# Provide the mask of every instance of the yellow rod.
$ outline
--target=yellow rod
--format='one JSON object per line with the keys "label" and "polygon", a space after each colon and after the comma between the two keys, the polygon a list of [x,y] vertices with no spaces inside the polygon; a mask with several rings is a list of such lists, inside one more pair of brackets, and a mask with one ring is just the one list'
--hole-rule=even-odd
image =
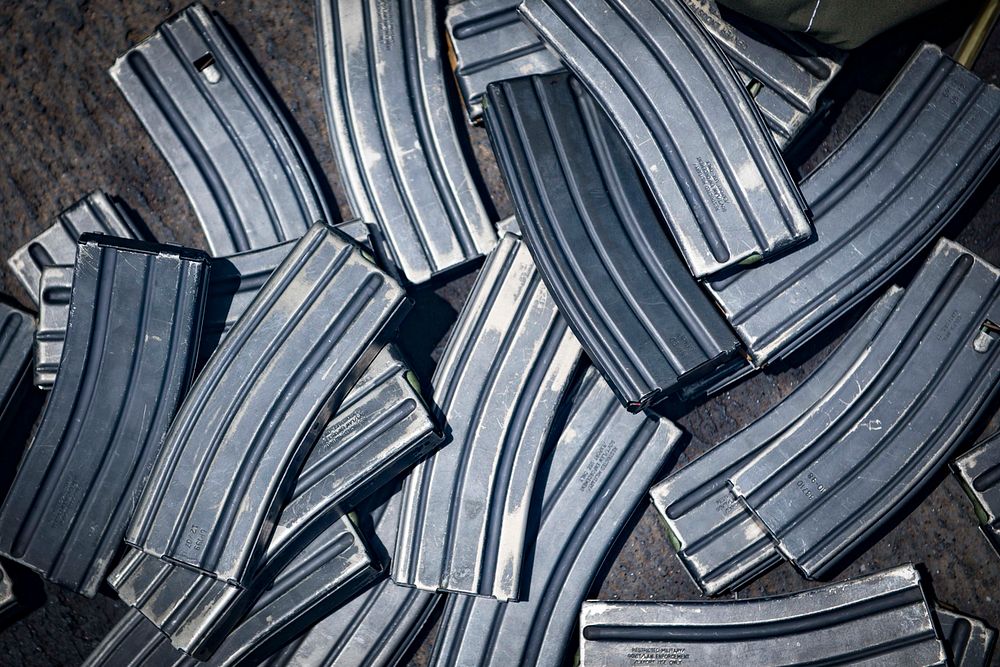
{"label": "yellow rod", "polygon": [[977,18],[968,28],[957,51],[955,59],[961,65],[970,69],[978,57],[1000,14],[1000,0],[986,0]]}

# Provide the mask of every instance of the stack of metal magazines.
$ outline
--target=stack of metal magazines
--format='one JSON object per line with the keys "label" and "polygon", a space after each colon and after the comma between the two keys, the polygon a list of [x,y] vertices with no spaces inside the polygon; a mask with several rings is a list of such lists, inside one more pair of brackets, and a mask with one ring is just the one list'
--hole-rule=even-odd
{"label": "stack of metal magazines", "polygon": [[[353,220],[340,221],[326,181],[282,104],[224,18],[196,4],[175,15],[112,63],[109,73],[183,187],[208,245],[198,250],[156,241],[126,202],[107,192],[90,192],[8,259],[38,314],[0,304],[0,439],[32,385],[48,391],[45,407],[0,510],[0,554],[82,596],[109,587],[131,609],[88,658],[87,665],[390,665],[406,662],[433,627],[433,665],[586,665],[989,664],[995,630],[934,600],[929,573],[912,563],[847,581],[828,582],[902,519],[953,460],[993,546],[1000,545],[1000,438],[966,453],[1000,393],[1000,270],[942,234],[1000,157],[1000,92],[928,43],[919,47],[855,130],[801,181],[793,178],[784,157],[830,109],[826,93],[847,54],[718,9],[712,0],[462,0],[443,8],[434,0],[316,0],[315,16],[329,136]],[[692,582],[707,596],[730,594],[786,560],[803,576],[801,593],[768,598],[689,601],[590,601],[606,559],[638,510],[651,500]],[[836,336],[836,348],[804,381],[755,422],[684,466],[674,465],[687,436],[666,417]],[[423,387],[397,343],[397,331],[420,294],[476,267],[479,275]],[[484,124],[516,215],[499,221],[468,148],[466,123]],[[0,611],[15,609],[16,595],[0,586]]]}

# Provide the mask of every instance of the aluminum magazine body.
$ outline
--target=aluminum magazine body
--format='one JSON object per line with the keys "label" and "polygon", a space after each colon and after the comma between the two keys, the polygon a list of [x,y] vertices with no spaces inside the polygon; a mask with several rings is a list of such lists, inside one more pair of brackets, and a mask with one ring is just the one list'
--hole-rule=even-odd
{"label": "aluminum magazine body", "polygon": [[328,667],[332,665],[363,665],[367,667],[391,667],[402,664],[403,659],[444,599],[442,595],[400,586],[385,578],[315,625],[300,639],[290,644],[264,664],[268,667]]}
{"label": "aluminum magazine body", "polygon": [[287,501],[300,466],[343,397],[394,331],[409,305],[401,288],[328,225],[317,222],[274,271],[201,372],[177,416],[156,461],[126,538],[129,544],[232,583],[242,583],[259,566],[283,502]]}
{"label": "aluminum magazine body", "polygon": [[996,434],[959,458],[952,464],[952,468],[972,501],[981,524],[981,531],[1000,557],[1000,434]]}
{"label": "aluminum magazine body", "polygon": [[143,235],[121,203],[100,191],[95,191],[60,213],[55,223],[13,253],[8,260],[8,264],[22,284],[35,305],[39,305],[39,284],[42,270],[49,266],[72,266],[75,260],[78,240],[83,233],[90,232],[131,239],[142,239]]}
{"label": "aluminum magazine body", "polygon": [[201,664],[173,647],[166,636],[162,633],[137,610],[130,608],[89,655],[84,663],[84,667],[192,667]]}
{"label": "aluminum magazine body", "polygon": [[752,459],[772,441],[794,426],[804,413],[821,404],[829,394],[845,383],[851,368],[864,361],[871,343],[902,296],[902,291],[895,287],[878,301],[825,361],[787,397],[753,423],[652,487],[650,494],[655,508],[664,521],[674,547],[682,564],[697,585],[707,594],[714,595],[738,588],[779,562],[780,556],[772,541],[747,508],[740,504],[727,484],[728,477]]}
{"label": "aluminum magazine body", "polygon": [[374,0],[317,0],[316,7],[326,108],[332,143],[354,215],[378,226],[385,253],[410,283],[420,284],[491,251],[498,238],[481,199],[461,145],[446,88],[434,0],[405,0],[397,3]]}
{"label": "aluminum magazine body", "polygon": [[109,72],[177,176],[200,222],[213,255],[221,256],[269,246],[301,237],[315,221],[333,222],[320,182],[288,118],[265,81],[221,19],[196,3],[164,22],[155,33],[118,58]]}
{"label": "aluminum magazine body", "polygon": [[462,96],[469,121],[473,123],[480,121],[483,113],[483,98],[490,83],[532,75],[544,75],[564,69],[559,57],[547,48],[534,30],[521,19],[516,10],[522,0],[462,0],[447,6],[445,22],[451,53],[454,59],[454,72]]}
{"label": "aluminum magazine body", "polygon": [[263,562],[246,590],[132,549],[108,580],[124,602],[138,608],[180,648],[195,656],[210,655],[279,570],[339,515],[354,508],[364,497],[420,459],[441,440],[433,421],[407,376],[409,372],[391,345],[383,350],[352,390],[311,451],[299,475],[292,495],[283,508]]}
{"label": "aluminum magazine body", "polygon": [[91,597],[111,565],[152,462],[193,376],[208,277],[208,257],[198,251],[85,234],[79,242],[65,345],[67,359],[47,402],[38,431],[22,459],[14,483],[0,511],[0,552],[32,568],[50,580]]}
{"label": "aluminum magazine body", "polygon": [[0,440],[4,440],[4,433],[14,418],[25,392],[29,388],[30,364],[35,326],[34,318],[18,308],[0,300]]}
{"label": "aluminum magazine body", "polygon": [[[200,346],[200,367],[218,346],[224,336],[244,312],[266,280],[294,246],[294,242],[287,242],[272,247],[212,260]],[[52,266],[43,268],[40,284],[39,327],[36,336],[35,384],[42,388],[51,387],[58,372],[69,314],[69,295],[73,279],[73,266]]]}
{"label": "aluminum magazine body", "polygon": [[946,650],[936,634],[931,608],[921,587],[920,576],[912,566],[905,566],[799,593],[769,598],[704,602],[586,601],[580,615],[581,667],[623,664],[645,664],[641,659],[692,666],[741,665],[757,667],[800,664],[855,664],[948,665]]}
{"label": "aluminum magazine body", "polygon": [[429,590],[444,590],[516,600],[519,596],[521,564],[525,546],[532,490],[543,450],[561,398],[567,390],[581,354],[580,347],[543,284],[524,242],[508,233],[489,256],[454,327],[432,379],[433,397],[450,440],[407,477],[402,518],[392,573],[395,582]]}
{"label": "aluminum magazine body", "polygon": [[[208,303],[206,309],[202,346],[202,361],[207,359],[250,304],[269,277],[287,256],[295,244],[293,240],[275,245],[232,255],[213,259]],[[353,220],[335,224],[334,228],[353,241],[365,251],[371,250],[367,227],[362,221]]]}
{"label": "aluminum magazine body", "polygon": [[803,201],[747,91],[726,58],[686,5],[662,0],[526,0],[518,9],[596,97],[623,134],[690,269],[699,278],[729,267],[767,257],[811,236]]}
{"label": "aluminum magazine body", "polygon": [[[201,337],[199,367],[203,365],[248,306],[271,274],[289,253],[295,242],[289,241],[277,245],[225,257],[213,258]],[[35,384],[44,389],[51,386],[58,371],[69,312],[69,293],[72,283],[72,267],[52,266],[42,270],[39,310],[39,328],[36,334],[35,363]],[[366,225],[357,220],[336,224],[336,229],[345,234],[367,251],[369,247]]]}
{"label": "aluminum magazine body", "polygon": [[64,345],[70,310],[70,297],[74,272],[72,266],[47,266],[42,269],[39,284],[39,293],[38,326],[35,336],[34,384],[41,389],[49,389],[55,381],[58,371]]}
{"label": "aluminum magazine body", "polygon": [[936,46],[921,45],[876,106],[845,142],[804,180],[801,187],[815,215],[816,240],[783,257],[709,284],[711,291],[758,364],[790,353],[891,278],[895,271],[922,251],[941,231],[1000,157],[1000,92],[954,62]]}
{"label": "aluminum magazine body", "polygon": [[350,520],[344,517],[327,528],[281,570],[269,589],[260,596],[241,621],[229,634],[206,664],[215,666],[255,665],[275,652],[372,583],[382,571],[380,564],[374,562]]}
{"label": "aluminum magazine body", "polygon": [[[755,102],[778,145],[785,146],[794,138],[817,110],[822,93],[840,69],[842,55],[809,40],[728,14],[724,20],[713,0],[689,0],[688,4],[735,66],[744,84],[749,86]],[[490,83],[526,76],[553,73],[562,68],[560,60],[516,13],[521,0],[463,0],[448,6],[445,20],[458,83],[470,122],[478,122],[483,112],[482,99]]]}
{"label": "aluminum magazine body", "polygon": [[588,92],[567,73],[540,77],[527,77],[490,85],[487,97],[487,129],[518,214],[521,231],[550,294],[590,357],[627,408],[635,412],[694,378],[716,373],[741,348],[737,338],[672,246],[668,232],[648,196],[621,137]]}
{"label": "aluminum magazine body", "polygon": [[[266,662],[266,667],[329,667],[333,665],[363,665],[367,667],[388,667],[401,664],[417,637],[444,599],[442,595],[396,585],[387,578],[363,593],[315,625],[304,635]],[[382,504],[370,510],[368,501],[360,511],[371,516],[375,534],[392,559],[402,496],[397,492]]]}
{"label": "aluminum magazine body", "polygon": [[844,54],[823,46],[804,35],[786,32],[746,18],[735,12],[727,12],[724,19],[715,0],[685,0],[687,4],[730,59],[749,89],[777,144],[783,147],[793,140],[817,110],[821,95],[840,70]]}
{"label": "aluminum magazine body", "polygon": [[731,487],[775,540],[780,551],[808,578],[822,577],[863,546],[912,502],[944,465],[1000,389],[1000,293],[1000,271],[951,241],[941,240],[859,362],[845,372],[843,383],[813,405],[803,404],[799,418],[765,446],[744,467],[730,476]]}
{"label": "aluminum magazine body", "polygon": [[369,555],[353,524],[345,517],[332,524],[280,572],[271,587],[261,595],[217,650],[204,662],[198,661],[172,646],[168,637],[137,610],[131,609],[88,658],[86,665],[151,667],[196,666],[228,667],[256,665],[296,637],[317,620],[323,618],[377,577],[380,571]]}
{"label": "aluminum magazine body", "polygon": [[939,605],[934,605],[933,613],[952,664],[956,667],[986,667],[990,665],[998,633],[981,619],[963,614]]}
{"label": "aluminum magazine body", "polygon": [[218,347],[224,337],[235,324],[274,271],[288,255],[296,244],[293,240],[264,248],[213,259],[208,301],[206,305],[201,354],[202,362],[206,361]]}
{"label": "aluminum magazine body", "polygon": [[489,599],[455,595],[447,598],[431,661],[431,665],[561,665],[572,643],[577,613],[606,555],[681,435],[677,428],[665,420],[657,421],[625,411],[603,379],[592,369],[586,373],[574,397],[568,421],[557,442],[547,451],[536,516],[537,530],[530,554],[530,579],[522,601],[505,603]]}
{"label": "aluminum magazine body", "polygon": [[323,520],[328,513],[350,511],[370,494],[427,456],[443,440],[439,428],[415,385],[416,381],[394,346],[390,345],[381,352],[343,402],[337,414],[325,427],[318,441],[310,452],[296,483],[292,497],[284,507],[272,540],[281,544],[295,541],[294,535],[309,531],[312,524]]}

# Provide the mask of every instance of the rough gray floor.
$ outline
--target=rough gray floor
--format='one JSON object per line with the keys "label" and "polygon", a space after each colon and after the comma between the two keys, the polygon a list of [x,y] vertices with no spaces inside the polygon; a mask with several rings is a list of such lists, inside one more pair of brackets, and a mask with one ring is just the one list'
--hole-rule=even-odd
{"label": "rough gray floor", "polygon": [[[187,3],[179,2],[126,3],[107,0],[37,0],[22,3],[4,2],[0,8],[0,208],[5,222],[0,228],[0,259],[47,226],[59,211],[97,187],[124,198],[159,240],[198,246],[203,242],[191,209],[172,174],[105,72],[116,57]],[[924,564],[939,600],[1000,625],[1000,562],[978,533],[971,507],[954,479],[943,475],[923,503],[837,577],[845,578],[911,561]],[[238,32],[285,103],[330,182],[343,215],[348,215],[327,139],[310,2],[225,1],[204,3],[220,12]],[[47,585],[48,601],[31,615],[0,633],[0,665],[77,665],[124,611],[122,604],[103,594],[90,601]],[[837,87],[838,105],[827,137],[797,159],[794,166],[807,170],[843,138],[870,107],[920,38],[953,46],[969,11],[947,8],[877,40],[856,53]],[[759,376],[695,408],[673,406],[680,424],[693,436],[676,465],[682,465],[754,419],[786,394],[828,353],[831,337],[787,368]],[[643,510],[627,539],[617,548],[595,595],[606,598],[692,599],[699,596],[669,549],[664,531],[649,508]],[[419,374],[426,380],[432,371],[432,352],[452,321],[474,277],[469,274],[423,296],[404,327],[404,337]],[[1000,262],[1000,192],[995,174],[949,234],[996,264]],[[500,215],[512,212],[482,131],[474,128],[469,136]],[[817,584],[803,580],[788,566],[781,566],[746,588],[740,597],[797,591]],[[1000,36],[994,36],[974,69],[995,84],[1000,70]],[[0,289],[25,304],[28,300],[6,265],[0,263]],[[426,660],[429,644],[425,643],[413,659],[420,665]],[[996,414],[982,432],[1000,428]],[[4,467],[15,465],[9,453]]]}

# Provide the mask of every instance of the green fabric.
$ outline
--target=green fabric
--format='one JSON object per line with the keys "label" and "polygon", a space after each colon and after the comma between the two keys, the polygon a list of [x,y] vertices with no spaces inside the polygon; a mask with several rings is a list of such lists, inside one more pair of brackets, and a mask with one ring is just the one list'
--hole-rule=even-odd
{"label": "green fabric", "polygon": [[942,4],[948,0],[718,0],[719,4],[771,25],[790,31],[807,33],[818,40],[838,47],[850,49],[859,46],[878,34],[910,18]]}

